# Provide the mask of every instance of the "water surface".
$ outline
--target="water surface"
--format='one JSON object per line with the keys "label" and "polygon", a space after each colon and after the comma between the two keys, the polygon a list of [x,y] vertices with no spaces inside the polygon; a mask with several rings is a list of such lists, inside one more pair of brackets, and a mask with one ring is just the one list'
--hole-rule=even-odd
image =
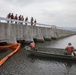
{"label": "water surface", "polygon": [[[5,62],[7,63],[2,64],[4,65],[0,67],[0,75],[76,75],[76,61],[68,60],[64,60],[49,58],[51,59],[47,58],[35,57],[36,56],[28,55],[30,54],[26,52],[24,46],[23,46],[18,53],[17,53],[11,57]],[[48,41],[44,43],[37,43],[37,46],[43,46],[51,48],[51,47],[58,48],[65,48],[67,46],[68,42],[71,42],[74,47],[76,48],[76,40],[75,42],[76,35],[72,36],[71,36],[64,38],[56,40]],[[0,55],[2,56],[1,53]]]}

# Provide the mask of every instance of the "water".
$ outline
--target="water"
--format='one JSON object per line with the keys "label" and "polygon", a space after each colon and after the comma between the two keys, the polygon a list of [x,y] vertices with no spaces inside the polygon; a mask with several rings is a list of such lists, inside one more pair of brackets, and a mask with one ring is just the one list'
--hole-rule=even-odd
{"label": "water", "polygon": [[[7,60],[6,63],[2,64],[4,65],[0,67],[0,75],[76,75],[76,61],[67,60],[63,60],[50,58],[51,59],[45,58],[37,57],[30,55],[25,51],[24,47],[22,47],[19,52],[14,55]],[[76,48],[76,40],[75,42],[76,35],[72,36],[56,40],[50,41],[43,43],[38,43],[37,46],[43,46],[43,47],[45,46],[51,48],[49,47],[60,48],[64,48],[66,47],[68,42],[71,42],[74,47]]]}
{"label": "water", "polygon": [[50,43],[50,41],[43,43],[37,45],[40,46],[45,46],[51,48],[51,47],[56,48],[65,48],[68,44],[69,42],[72,43],[73,46],[76,47],[76,43],[75,38],[76,40],[76,35],[72,36],[71,36],[64,38],[60,39],[51,41]]}

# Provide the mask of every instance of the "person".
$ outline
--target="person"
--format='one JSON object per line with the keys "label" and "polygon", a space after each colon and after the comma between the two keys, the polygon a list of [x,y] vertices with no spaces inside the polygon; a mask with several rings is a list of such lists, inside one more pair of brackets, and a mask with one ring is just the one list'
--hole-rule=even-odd
{"label": "person", "polygon": [[21,15],[19,15],[19,20],[21,20]]}
{"label": "person", "polygon": [[30,41],[30,42],[29,46],[25,46],[25,49],[28,50],[33,50],[37,51],[36,45],[34,41]]}
{"label": "person", "polygon": [[37,22],[35,18],[34,23],[34,25],[35,27]]}
{"label": "person", "polygon": [[[25,19],[26,23],[28,21],[28,17],[26,17]],[[27,23],[24,24],[27,25]]]}
{"label": "person", "polygon": [[[24,16],[22,14],[21,19],[21,21],[24,21]],[[22,22],[21,24],[23,24]]]}
{"label": "person", "polygon": [[74,48],[71,43],[68,43],[68,46],[64,49],[66,50],[65,54],[71,55],[73,52]]}
{"label": "person", "polygon": [[22,14],[21,18],[21,21],[24,21],[24,16]]}
{"label": "person", "polygon": [[7,16],[8,19],[11,18],[11,14],[10,12]]}
{"label": "person", "polygon": [[[11,19],[14,19],[14,16],[12,12],[11,17]],[[12,21],[11,22],[12,24]]]}
{"label": "person", "polygon": [[31,24],[33,27],[33,20],[34,20],[32,16],[31,18]]}
{"label": "person", "polygon": [[[17,14],[16,14],[14,19],[17,20],[18,20],[18,18]],[[18,23],[16,22],[15,22],[16,24]]]}
{"label": "person", "polygon": [[[21,21],[21,16],[20,14],[18,18],[19,20],[20,21]],[[18,23],[21,24],[20,22]]]}
{"label": "person", "polygon": [[36,48],[36,45],[34,41],[31,41],[30,46],[33,50],[34,49]]}
{"label": "person", "polygon": [[[11,14],[10,12],[7,16],[8,20],[9,19],[11,18]],[[9,21],[6,22],[9,23]]]}

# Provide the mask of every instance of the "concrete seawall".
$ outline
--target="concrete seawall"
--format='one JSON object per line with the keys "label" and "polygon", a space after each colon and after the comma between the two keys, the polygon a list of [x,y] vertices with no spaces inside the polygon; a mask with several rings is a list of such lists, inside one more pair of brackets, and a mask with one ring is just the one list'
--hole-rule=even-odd
{"label": "concrete seawall", "polygon": [[75,33],[75,32],[64,30],[54,28],[42,27],[36,26],[26,25],[18,24],[4,23],[0,23],[0,42],[15,43],[18,41],[16,40],[24,40],[28,42],[29,41],[33,40],[35,38],[39,41],[43,41],[55,39],[64,37],[72,35],[76,34]]}

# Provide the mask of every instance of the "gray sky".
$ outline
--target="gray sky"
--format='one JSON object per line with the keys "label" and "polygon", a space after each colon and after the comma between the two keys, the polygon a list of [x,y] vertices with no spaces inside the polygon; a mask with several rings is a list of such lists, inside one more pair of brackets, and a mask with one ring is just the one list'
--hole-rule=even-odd
{"label": "gray sky", "polygon": [[40,23],[54,25],[61,26],[59,27],[65,26],[72,27],[76,27],[76,0],[0,0],[0,17],[6,17],[9,12],[12,13],[20,15],[24,15],[24,17],[28,17],[30,22],[30,18],[33,17],[35,18],[33,19],[37,19],[37,22]]}

